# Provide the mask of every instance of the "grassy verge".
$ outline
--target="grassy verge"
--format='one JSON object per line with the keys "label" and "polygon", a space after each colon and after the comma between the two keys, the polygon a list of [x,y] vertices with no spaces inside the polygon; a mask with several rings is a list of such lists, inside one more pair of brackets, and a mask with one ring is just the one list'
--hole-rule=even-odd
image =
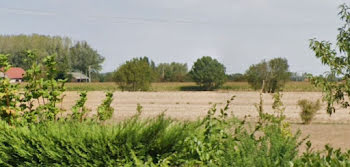
{"label": "grassy verge", "polygon": [[[112,82],[106,82],[102,83],[67,83],[66,86],[67,91],[113,91],[120,90],[116,84]],[[196,91],[200,90],[196,84],[192,82],[163,82],[161,83],[152,83],[151,91],[161,92],[164,91]],[[320,89],[316,88],[308,82],[288,82],[284,88],[284,92],[314,92],[321,91]],[[233,91],[254,91],[247,82],[226,82],[223,87],[218,90]]]}

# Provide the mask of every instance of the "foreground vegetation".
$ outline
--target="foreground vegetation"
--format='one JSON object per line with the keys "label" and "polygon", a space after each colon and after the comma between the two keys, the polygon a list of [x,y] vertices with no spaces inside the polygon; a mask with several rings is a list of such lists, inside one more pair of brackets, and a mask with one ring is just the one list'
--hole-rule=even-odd
{"label": "foreground vegetation", "polygon": [[4,121],[0,121],[0,166],[7,166],[346,166],[350,165],[350,152],[342,152],[326,145],[325,150],[318,152],[313,152],[311,142],[306,142],[307,148],[306,152],[300,154],[299,148],[305,139],[300,138],[300,131],[292,135],[288,123],[284,121],[283,105],[279,99],[280,95],[276,93],[274,105],[275,113],[271,114],[264,113],[262,100],[257,106],[259,114],[259,121],[254,124],[249,124],[244,120],[240,120],[228,113],[230,104],[233,99],[229,100],[224,108],[220,109],[213,108],[209,110],[206,117],[197,121],[189,122],[176,121],[166,117],[162,114],[155,118],[145,119],[139,118],[142,114],[141,107],[138,107],[138,113],[131,118],[115,124],[103,124],[92,120],[80,121],[72,119],[66,120],[49,121],[13,126]]}

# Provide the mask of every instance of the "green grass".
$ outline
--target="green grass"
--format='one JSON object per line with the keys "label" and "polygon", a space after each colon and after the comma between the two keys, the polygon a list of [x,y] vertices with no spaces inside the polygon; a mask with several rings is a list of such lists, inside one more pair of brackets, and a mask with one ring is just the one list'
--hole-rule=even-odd
{"label": "green grass", "polygon": [[[66,87],[67,91],[115,91],[120,90],[117,84],[113,82],[103,82],[101,83],[96,82],[92,83],[66,83]],[[166,91],[197,91],[201,89],[193,82],[158,82],[156,83],[152,83],[151,91],[159,92]],[[320,89],[316,88],[308,82],[289,82],[285,85],[284,92],[312,92],[321,91]],[[254,91],[247,82],[226,82],[223,87],[218,90],[231,91]],[[25,84],[21,84],[22,87]]]}

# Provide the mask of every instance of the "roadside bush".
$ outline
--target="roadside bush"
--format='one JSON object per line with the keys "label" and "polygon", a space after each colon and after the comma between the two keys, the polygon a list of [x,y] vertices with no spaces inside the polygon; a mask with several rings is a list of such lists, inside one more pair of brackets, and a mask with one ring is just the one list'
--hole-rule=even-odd
{"label": "roadside bush", "polygon": [[208,56],[204,56],[196,61],[193,66],[189,74],[190,74],[193,80],[194,81],[204,90],[212,90],[218,88],[224,84],[226,80],[225,69],[224,65],[219,62],[215,59],[212,58]]}
{"label": "roadside bush", "polygon": [[306,99],[303,99],[298,101],[298,104],[301,109],[300,116],[304,124],[310,124],[311,122],[318,110],[320,110],[321,106],[320,101],[318,100],[315,102],[310,101]]}

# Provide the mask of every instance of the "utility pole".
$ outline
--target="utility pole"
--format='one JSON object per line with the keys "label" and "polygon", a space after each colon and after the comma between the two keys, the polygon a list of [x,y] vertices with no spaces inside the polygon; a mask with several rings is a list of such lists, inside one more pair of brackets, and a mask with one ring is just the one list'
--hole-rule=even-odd
{"label": "utility pole", "polygon": [[90,84],[91,82],[91,66],[88,66],[89,80]]}

